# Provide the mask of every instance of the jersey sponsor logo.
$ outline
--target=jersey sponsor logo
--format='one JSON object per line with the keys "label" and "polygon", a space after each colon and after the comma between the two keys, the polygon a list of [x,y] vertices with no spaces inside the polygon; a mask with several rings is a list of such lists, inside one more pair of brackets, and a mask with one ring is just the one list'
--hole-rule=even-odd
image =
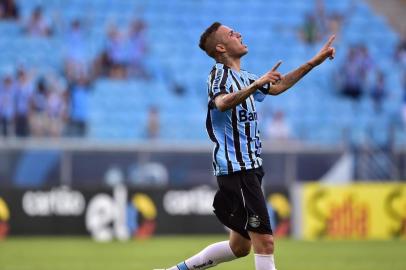
{"label": "jersey sponsor logo", "polygon": [[254,121],[258,119],[257,112],[250,112],[246,110],[240,110],[238,113],[238,118],[239,122],[241,122]]}

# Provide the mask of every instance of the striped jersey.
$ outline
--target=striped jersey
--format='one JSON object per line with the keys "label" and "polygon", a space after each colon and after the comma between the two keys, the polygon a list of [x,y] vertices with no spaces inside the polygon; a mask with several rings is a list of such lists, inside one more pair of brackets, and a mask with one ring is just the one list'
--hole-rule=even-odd
{"label": "striped jersey", "polygon": [[258,78],[257,76],[244,70],[236,71],[218,62],[213,68],[207,80],[208,88],[208,109],[206,121],[206,127],[209,137],[215,144],[213,155],[213,162],[214,174],[217,176],[230,174],[234,172],[257,168],[262,165],[260,132],[258,126],[258,115],[256,110],[255,101],[259,102],[263,101],[268,91],[269,85],[265,86],[257,91],[236,107],[223,112],[217,109],[213,100],[219,95],[238,91],[248,86]]}

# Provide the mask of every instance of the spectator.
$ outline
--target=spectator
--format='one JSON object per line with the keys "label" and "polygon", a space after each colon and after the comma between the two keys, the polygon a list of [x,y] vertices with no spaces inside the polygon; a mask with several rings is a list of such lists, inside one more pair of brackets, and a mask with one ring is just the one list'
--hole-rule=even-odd
{"label": "spectator", "polygon": [[43,37],[49,36],[53,33],[51,29],[50,24],[44,17],[42,8],[38,5],[33,11],[25,27],[25,31],[30,35],[32,36]]}
{"label": "spectator", "polygon": [[328,34],[328,25],[329,19],[326,13],[324,0],[317,0],[315,6],[314,18],[320,38],[322,38],[326,35]]}
{"label": "spectator", "polygon": [[139,77],[144,79],[148,79],[149,77],[148,73],[146,69],[145,59],[148,51],[145,33],[146,29],[146,25],[144,21],[140,20],[136,20],[131,24],[128,42],[129,46],[129,71],[131,76]]}
{"label": "spectator", "polygon": [[291,139],[292,134],[291,129],[291,128],[286,121],[284,113],[281,111],[276,111],[273,115],[273,116],[268,126],[266,131],[269,139],[282,140],[286,140]]}
{"label": "spectator", "polygon": [[33,94],[33,86],[31,81],[27,73],[24,69],[20,68],[17,72],[17,78],[15,90],[16,110],[15,126],[16,130],[16,136],[21,137],[27,137],[29,134],[29,121],[30,101]]}
{"label": "spectator", "polygon": [[49,92],[47,99],[47,105],[46,109],[48,121],[48,126],[47,135],[54,137],[60,137],[62,134],[64,129],[64,125],[66,118],[66,100],[63,93],[57,90],[53,89],[53,90]]}
{"label": "spectator", "polygon": [[2,85],[0,87],[0,116],[1,134],[4,136],[11,136],[13,133],[13,128],[15,113],[15,102],[14,104],[15,92],[14,83],[12,78],[10,75],[6,75],[3,79]]}
{"label": "spectator", "polygon": [[90,88],[89,81],[84,77],[80,77],[77,83],[73,83],[70,87],[70,134],[74,136],[85,136],[87,131],[88,109],[88,104]]}
{"label": "spectator", "polygon": [[53,137],[60,137],[63,133],[65,125],[67,118],[67,93],[66,88],[61,82],[60,78],[52,75],[48,77],[49,85],[50,85],[47,97],[47,104],[46,108],[47,122],[48,123],[47,130],[47,135]]}
{"label": "spectator", "polygon": [[324,38],[331,33],[335,33],[337,41],[340,33],[343,20],[342,14],[338,12],[327,13],[325,7],[325,0],[316,0],[314,7],[314,10],[310,12],[305,15],[304,22],[300,30],[300,36],[302,41],[307,44],[312,45],[320,41]]}
{"label": "spectator", "polygon": [[14,20],[18,20],[19,16],[19,9],[16,3],[15,4],[15,0],[0,0],[0,19]]}
{"label": "spectator", "polygon": [[127,51],[125,38],[121,32],[114,26],[109,29],[108,33],[107,42],[104,50],[96,63],[96,70],[98,70],[98,73],[105,76],[106,75],[112,78],[119,79],[123,79],[127,77],[127,70],[129,61]]}
{"label": "spectator", "polygon": [[312,45],[320,41],[323,37],[323,36],[327,34],[328,30],[328,21],[329,23],[328,17],[326,13],[324,0],[317,0],[314,6],[314,10],[310,12],[305,15],[304,23],[301,29],[301,39],[307,44]]}
{"label": "spectator", "polygon": [[403,92],[403,98],[402,113],[403,123],[406,130],[406,71],[405,73],[404,71],[402,80]]}
{"label": "spectator", "polygon": [[40,78],[37,82],[37,84],[31,99],[30,106],[30,113],[29,118],[31,135],[37,137],[46,136],[48,128],[46,109],[47,111],[47,98],[49,90],[48,91],[48,86],[44,78]]}
{"label": "spectator", "polygon": [[343,18],[342,14],[336,12],[336,13],[331,14],[328,19],[328,27],[327,32],[330,33],[334,33],[336,36],[336,40],[340,40],[340,35],[342,27],[343,22]]}
{"label": "spectator", "polygon": [[395,61],[401,64],[401,66],[405,68],[406,70],[406,38],[399,42],[399,43],[397,46],[396,52],[395,55]]}
{"label": "spectator", "polygon": [[301,37],[303,41],[307,44],[312,45],[319,41],[321,37],[321,33],[319,31],[316,19],[314,14],[307,14],[305,20],[304,24],[301,30]]}
{"label": "spectator", "polygon": [[372,88],[371,95],[372,99],[374,103],[375,112],[377,113],[381,113],[382,111],[382,104],[385,97],[386,96],[385,79],[384,73],[381,71],[377,71],[376,81]]}
{"label": "spectator", "polygon": [[364,80],[368,77],[369,73],[373,70],[374,66],[374,62],[371,56],[370,55],[368,48],[364,45],[360,45],[358,48],[358,59],[360,66],[361,70],[361,74]]}
{"label": "spectator", "polygon": [[350,98],[355,101],[359,101],[363,93],[363,88],[368,68],[368,54],[359,49],[359,47],[352,47],[348,52],[347,57],[342,67],[342,71],[339,76],[342,84],[341,89],[341,93],[345,96]]}
{"label": "spectator", "polygon": [[88,76],[89,72],[87,63],[86,58],[86,51],[85,40],[82,26],[80,21],[77,19],[71,22],[70,28],[67,35],[65,45],[65,75],[69,82],[74,81],[79,78],[84,76]]}
{"label": "spectator", "polygon": [[175,81],[173,82],[172,83],[172,92],[177,96],[184,96],[186,93],[186,89],[184,85],[176,81]]}
{"label": "spectator", "polygon": [[150,139],[157,139],[159,136],[159,112],[157,107],[153,106],[151,107],[150,108],[148,113],[147,126],[147,138]]}

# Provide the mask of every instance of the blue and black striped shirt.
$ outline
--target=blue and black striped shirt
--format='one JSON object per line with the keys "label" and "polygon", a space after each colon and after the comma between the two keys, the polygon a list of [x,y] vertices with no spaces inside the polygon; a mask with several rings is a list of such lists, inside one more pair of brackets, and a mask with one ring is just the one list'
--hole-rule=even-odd
{"label": "blue and black striped shirt", "polygon": [[213,68],[208,78],[208,111],[206,121],[206,129],[211,140],[216,144],[213,153],[213,162],[214,174],[218,176],[230,174],[234,172],[257,168],[262,165],[262,160],[260,156],[261,150],[261,145],[260,134],[258,126],[258,115],[256,110],[255,101],[259,102],[263,101],[268,91],[268,85],[258,90],[239,105],[224,112],[217,109],[214,103],[214,99],[219,95],[238,91],[248,86],[258,78],[257,76],[244,70],[236,71],[218,62]]}

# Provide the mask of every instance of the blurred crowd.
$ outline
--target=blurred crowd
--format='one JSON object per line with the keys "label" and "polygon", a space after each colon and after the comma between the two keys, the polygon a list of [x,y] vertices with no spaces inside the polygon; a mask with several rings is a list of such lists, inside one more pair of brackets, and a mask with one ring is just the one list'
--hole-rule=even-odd
{"label": "blurred crowd", "polygon": [[[338,66],[335,71],[334,81],[335,81],[338,96],[351,102],[355,113],[360,112],[361,103],[365,103],[370,104],[372,111],[378,116],[385,113],[385,105],[388,99],[393,95],[389,86],[387,77],[391,75],[390,70],[380,67],[377,63],[378,61],[372,57],[368,48],[368,44],[361,43],[345,44],[348,48],[344,50],[345,56],[343,60],[337,62]],[[333,32],[336,36],[335,46],[337,46],[339,51],[342,49],[341,38],[342,28],[351,17],[354,8],[352,5],[344,14],[337,12],[328,12],[325,7],[325,0],[316,0],[314,9],[305,14],[303,23],[298,32],[300,40],[311,50],[316,48],[325,42]],[[295,139],[294,132],[290,125],[289,116],[279,109],[266,108],[263,113],[265,120],[265,137],[272,140],[289,140],[291,141]],[[401,112],[394,116],[393,122],[396,126],[401,118],[401,127],[406,129],[406,32],[403,38],[398,45],[394,57],[394,62],[398,64],[392,68],[401,71],[402,81],[402,86],[404,90],[402,107]]]}
{"label": "blurred crowd", "polygon": [[[3,72],[0,84],[0,135],[7,137],[11,136],[24,137],[30,136],[39,137],[86,136],[89,106],[89,99],[93,83],[97,78],[106,77],[113,79],[124,79],[133,78],[145,80],[149,80],[150,76],[146,66],[146,59],[148,52],[145,34],[147,26],[143,20],[135,19],[127,29],[120,28],[113,24],[109,25],[105,35],[104,42],[97,55],[89,57],[90,51],[87,36],[89,30],[85,20],[74,19],[66,26],[56,18],[47,15],[42,6],[35,7],[27,18],[21,18],[19,8],[14,0],[0,0],[0,19],[17,23],[21,28],[21,34],[28,37],[46,39],[58,35],[64,38],[63,59],[63,66],[47,72],[40,72],[32,67],[27,67],[17,63],[12,64],[19,65]],[[151,127],[146,127],[147,131]]]}
{"label": "blurred crowd", "polygon": [[343,98],[347,98],[353,102],[355,107],[359,105],[360,101],[367,99],[371,100],[376,114],[381,114],[384,110],[387,99],[393,95],[387,81],[387,76],[396,76],[399,72],[402,79],[403,98],[401,118],[403,122],[403,126],[406,127],[406,36],[399,42],[394,55],[394,65],[391,70],[386,69],[385,71],[376,63],[376,59],[372,58],[367,47],[363,44],[352,46],[348,51],[344,61],[339,69],[336,77],[338,84],[339,92]]}
{"label": "blurred crowd", "polygon": [[[337,73],[336,80],[340,95],[344,98],[354,101],[355,106],[360,100],[369,96],[373,102],[374,109],[377,114],[381,113],[384,101],[388,94],[386,87],[385,73],[376,65],[376,61],[370,55],[367,44],[354,44],[349,47],[344,61],[339,68]],[[336,34],[336,44],[340,42],[340,36],[342,25],[351,17],[352,7],[348,9],[345,15],[336,12],[332,13],[328,13],[325,8],[325,4],[323,0],[317,0],[314,10],[306,15],[304,23],[300,32],[302,41],[311,46],[315,44],[319,44],[325,40],[332,33]]]}
{"label": "blurred crowd", "polygon": [[89,83],[84,77],[68,84],[64,78],[57,74],[49,73],[45,76],[36,76],[28,71],[23,67],[19,67],[15,73],[10,72],[4,75],[0,85],[0,103],[1,135],[23,137],[31,136],[38,137],[58,137],[63,135],[82,136],[86,133],[87,103],[89,89]]}
{"label": "blurred crowd", "polygon": [[[63,36],[64,41],[63,56],[63,66],[53,72],[42,73],[20,64],[2,76],[0,84],[0,123],[2,136],[34,137],[86,136],[89,111],[89,101],[94,81],[102,77],[119,80],[131,79],[152,80],[152,73],[148,67],[149,48],[146,36],[149,27],[143,19],[136,18],[126,27],[119,27],[113,23],[109,24],[105,31],[101,48],[89,49],[89,38],[91,26],[88,20],[76,18],[65,24],[50,16],[46,11],[46,6],[34,8],[28,18],[21,18],[19,8],[14,0],[0,0],[0,19],[14,22],[21,26],[22,34],[30,37],[47,39],[56,35]],[[352,100],[355,109],[362,100],[370,99],[374,110],[377,115],[384,111],[385,100],[391,95],[387,82],[388,70],[383,71],[371,56],[367,44],[352,44],[346,52],[345,60],[339,64],[336,78],[338,93],[343,99]],[[335,33],[339,45],[341,28],[351,15],[351,10],[346,14],[327,12],[323,0],[317,0],[314,10],[304,15],[304,22],[299,31],[299,39],[310,48],[318,47],[331,33]],[[267,117],[265,137],[285,140],[294,138],[292,129],[289,124],[289,116],[279,109],[275,111],[271,108]],[[401,116],[406,127],[406,36],[398,45],[394,58],[402,72],[404,96]],[[152,106],[147,115],[146,138],[159,138],[159,108]],[[169,79],[174,94],[179,96],[185,93],[184,86],[175,81]]]}
{"label": "blurred crowd", "polygon": [[[309,45],[317,44],[322,41],[332,33],[339,35],[342,25],[344,18],[343,14],[337,13],[338,12],[329,13],[326,11],[325,4],[324,0],[317,0],[315,5],[315,9],[309,13],[305,14],[304,22],[299,32],[300,37],[303,42]],[[346,16],[350,16],[347,13]]]}

